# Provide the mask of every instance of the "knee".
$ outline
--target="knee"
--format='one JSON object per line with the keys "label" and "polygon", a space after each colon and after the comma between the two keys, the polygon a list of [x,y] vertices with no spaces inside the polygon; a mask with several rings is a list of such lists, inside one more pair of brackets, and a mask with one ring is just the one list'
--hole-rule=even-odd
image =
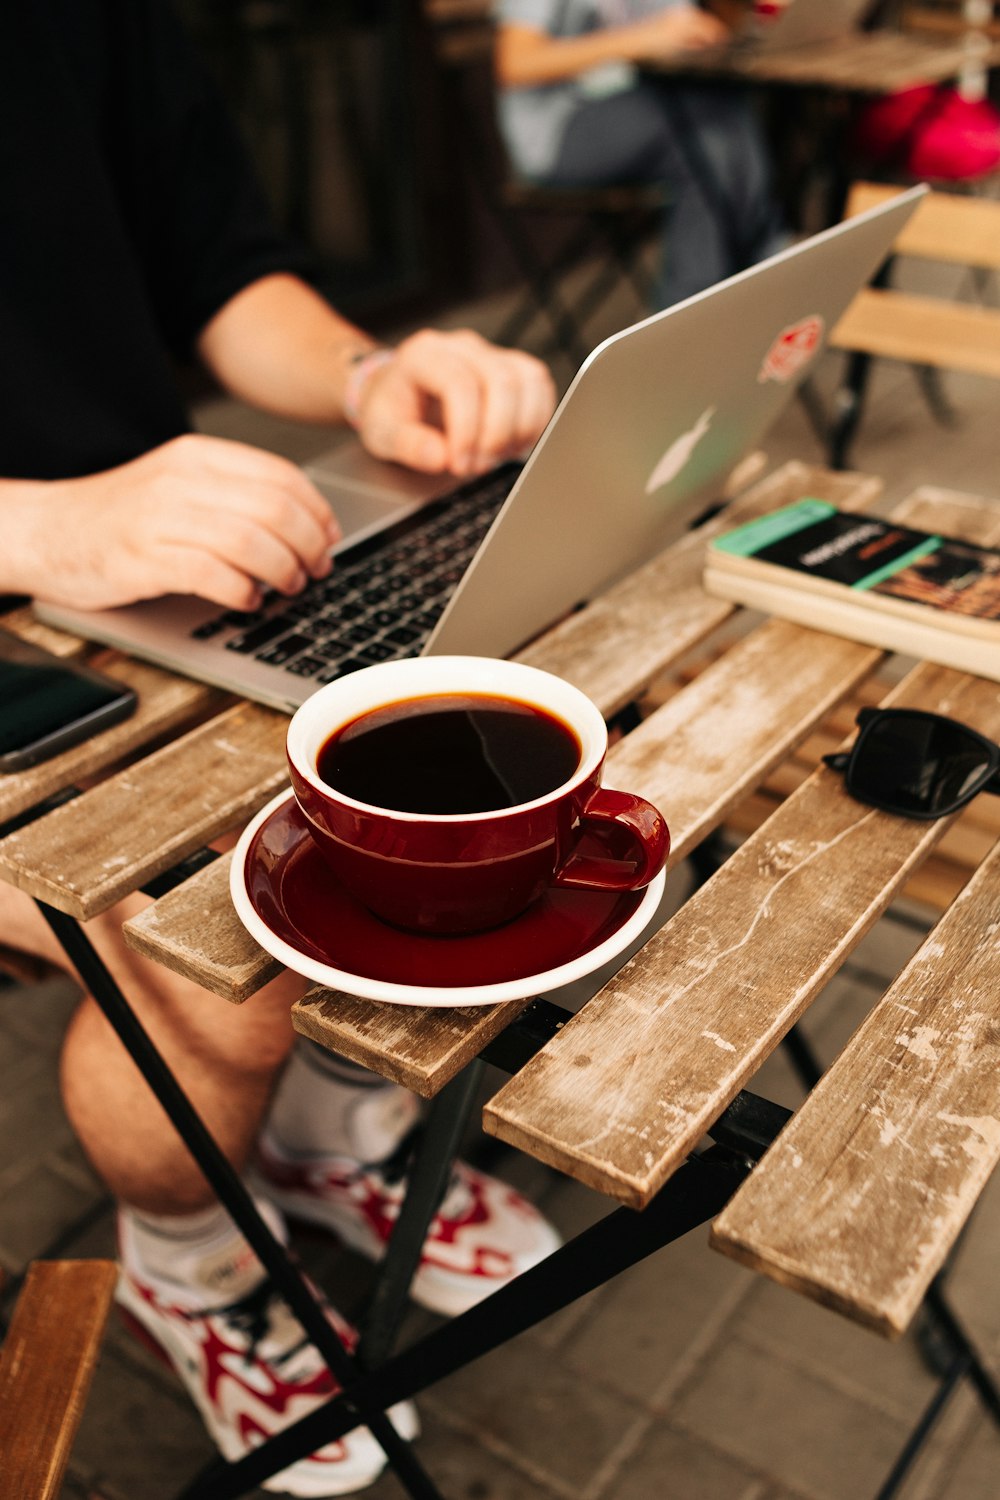
{"label": "knee", "polygon": [[291,1023],[291,1008],[310,985],[300,977],[286,972],[264,987],[239,1006],[230,1006],[220,1001],[227,1022],[241,1030],[243,1045],[240,1050],[251,1066],[262,1073],[273,1073],[285,1063],[297,1037]]}

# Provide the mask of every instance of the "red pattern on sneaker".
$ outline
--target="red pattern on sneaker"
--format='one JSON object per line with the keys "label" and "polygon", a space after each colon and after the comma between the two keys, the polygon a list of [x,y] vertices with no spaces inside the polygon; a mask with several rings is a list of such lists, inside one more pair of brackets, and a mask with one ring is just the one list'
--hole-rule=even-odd
{"label": "red pattern on sneaker", "polygon": [[[465,1310],[557,1248],[560,1240],[546,1220],[514,1188],[457,1160],[448,1191],[432,1221],[411,1290],[413,1298],[436,1311],[452,1315]],[[366,1166],[342,1157],[293,1162],[281,1156],[266,1140],[260,1145],[260,1168],[269,1197],[289,1215],[330,1229],[355,1250],[375,1260],[381,1259],[389,1242],[405,1193],[405,1180],[375,1166]]]}
{"label": "red pattern on sneaker", "polygon": [[[124,1316],[142,1339],[182,1378],[222,1456],[233,1461],[331,1398],[340,1389],[319,1354],[303,1335],[301,1328],[266,1281],[249,1297],[226,1308],[197,1310],[171,1301],[132,1272],[123,1269],[117,1294]],[[385,1455],[367,1428],[358,1428],[264,1482],[264,1488],[316,1500],[353,1492],[370,1484],[385,1466]],[[325,1313],[348,1352],[355,1346],[357,1333],[326,1303]],[[403,1403],[390,1413],[403,1437],[416,1435],[416,1419],[412,1407]]]}

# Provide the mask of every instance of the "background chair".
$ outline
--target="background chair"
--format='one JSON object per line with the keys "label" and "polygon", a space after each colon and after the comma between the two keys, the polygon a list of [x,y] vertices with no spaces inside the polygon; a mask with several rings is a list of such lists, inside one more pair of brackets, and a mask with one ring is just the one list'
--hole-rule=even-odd
{"label": "background chair", "polygon": [[[900,260],[908,257],[952,267],[960,283],[962,270],[973,272],[975,289],[981,297],[986,283],[981,279],[1000,269],[1000,202],[946,193],[932,192],[921,203],[895,243],[893,253],[872,284],[856,297],[830,335],[830,346],[849,353],[844,380],[836,396],[829,443],[829,458],[832,468],[847,468],[848,452],[859,423],[873,358],[889,358],[934,371],[955,371],[1000,378],[1000,309],[981,303],[900,291],[890,283]],[[845,217],[849,217],[899,192],[900,188],[858,182],[850,191]],[[930,386],[928,392],[934,413],[946,421],[950,416]]]}
{"label": "background chair", "polygon": [[[486,214],[488,236],[499,239],[518,272],[522,286],[517,302],[493,337],[501,344],[522,345],[538,320],[548,323],[550,337],[542,346],[532,345],[543,358],[561,353],[575,371],[593,347],[585,326],[624,281],[629,284],[642,314],[651,311],[652,278],[645,267],[646,252],[654,240],[659,243],[667,198],[664,187],[647,183],[562,189],[518,180],[513,174],[497,124],[494,67],[495,26],[487,14],[469,17],[459,12],[456,19],[441,18],[433,28],[431,43],[443,90],[442,115],[461,171],[467,176],[470,195]],[[569,288],[566,273],[584,264],[588,269]]]}
{"label": "background chair", "polygon": [[116,1264],[107,1260],[65,1261],[33,1261],[17,1300],[13,1316],[0,1350],[0,1489],[5,1500],[56,1500],[96,1366],[117,1277]]}

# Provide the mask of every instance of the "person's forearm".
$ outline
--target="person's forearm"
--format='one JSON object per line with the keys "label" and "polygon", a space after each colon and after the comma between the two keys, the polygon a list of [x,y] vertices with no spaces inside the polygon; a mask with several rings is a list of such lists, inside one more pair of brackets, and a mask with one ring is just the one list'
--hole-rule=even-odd
{"label": "person's forearm", "polygon": [[280,416],[306,422],[333,423],[344,420],[344,395],[355,356],[375,347],[376,341],[336,312],[317,292],[293,275],[270,275],[248,286],[225,304],[203,329],[198,342],[200,356],[227,391],[245,401]]}
{"label": "person's forearm", "polygon": [[495,55],[495,65],[498,82],[503,87],[531,87],[566,81],[602,64],[636,58],[640,28],[636,26],[607,27],[572,37],[555,37],[533,28],[508,25],[500,28]]}
{"label": "person's forearm", "polygon": [[33,595],[39,591],[45,567],[46,500],[50,486],[42,481],[0,479],[0,524],[5,542],[0,551],[0,594]]}

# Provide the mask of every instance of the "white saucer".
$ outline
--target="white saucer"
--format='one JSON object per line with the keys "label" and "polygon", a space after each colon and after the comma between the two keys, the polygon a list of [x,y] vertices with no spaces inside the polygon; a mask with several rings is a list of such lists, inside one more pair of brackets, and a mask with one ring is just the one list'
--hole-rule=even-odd
{"label": "white saucer", "polygon": [[245,829],[233,854],[229,886],[239,919],[263,949],[291,970],[326,986],[364,998],[412,1006],[445,1007],[476,1006],[531,997],[586,977],[628,949],[653,918],[665,886],[664,870],[643,891],[621,894],[551,888],[522,916],[492,932],[463,937],[426,937],[402,932],[380,921],[350,896],[322,859],[289,789],[272,800]]}

